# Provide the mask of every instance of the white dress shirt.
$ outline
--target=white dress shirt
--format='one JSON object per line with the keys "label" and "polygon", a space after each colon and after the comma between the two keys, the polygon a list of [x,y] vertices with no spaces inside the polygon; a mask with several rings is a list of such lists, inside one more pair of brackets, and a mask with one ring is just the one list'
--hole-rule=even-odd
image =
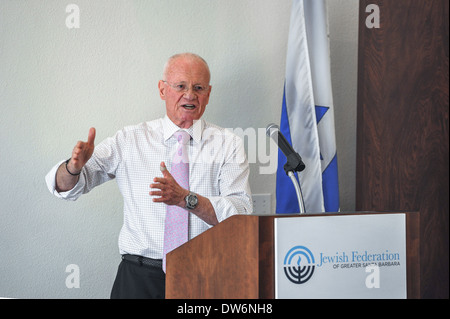
{"label": "white dress shirt", "polygon": [[[97,145],[91,158],[82,169],[78,183],[71,191],[58,193],[55,189],[56,171],[63,161],[54,166],[45,178],[49,189],[55,196],[68,200],[75,200],[95,187],[115,178],[124,200],[124,221],[119,238],[119,250],[121,254],[132,254],[157,259],[162,259],[166,204],[153,202],[149,192],[154,177],[162,177],[159,164],[164,161],[170,173],[173,155],[177,146],[177,142],[173,135],[179,128],[167,116],[163,118],[126,127]],[[191,128],[186,130],[191,136],[189,148],[189,178],[190,190],[209,199],[214,209],[219,223],[234,214],[250,214],[252,210],[252,202],[249,184],[249,168],[242,140],[236,135],[227,130],[211,124],[199,119]],[[191,213],[189,217],[189,239],[212,227]]]}

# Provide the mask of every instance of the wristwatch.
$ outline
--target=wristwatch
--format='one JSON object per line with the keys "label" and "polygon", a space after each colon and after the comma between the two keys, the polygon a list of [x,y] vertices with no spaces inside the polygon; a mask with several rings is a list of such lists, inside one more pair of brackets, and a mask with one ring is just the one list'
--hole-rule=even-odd
{"label": "wristwatch", "polygon": [[190,193],[185,197],[186,204],[186,208],[190,210],[194,209],[197,207],[198,203],[198,198],[196,194],[192,192],[188,192]]}

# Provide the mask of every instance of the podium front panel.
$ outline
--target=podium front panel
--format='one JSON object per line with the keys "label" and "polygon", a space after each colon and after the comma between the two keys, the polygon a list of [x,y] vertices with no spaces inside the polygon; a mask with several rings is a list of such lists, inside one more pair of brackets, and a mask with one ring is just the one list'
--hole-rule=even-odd
{"label": "podium front panel", "polygon": [[305,218],[279,218],[274,220],[275,246],[275,298],[298,298],[302,299],[309,298],[407,298],[406,249],[406,218],[404,214],[364,214],[366,215],[322,216],[313,216]]}

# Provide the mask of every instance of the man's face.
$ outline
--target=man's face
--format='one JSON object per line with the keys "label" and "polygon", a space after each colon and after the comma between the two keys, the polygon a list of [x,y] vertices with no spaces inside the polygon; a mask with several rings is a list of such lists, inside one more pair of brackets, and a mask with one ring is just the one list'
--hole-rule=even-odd
{"label": "man's face", "polygon": [[165,81],[161,80],[158,85],[161,99],[166,101],[166,112],[168,116],[175,124],[181,128],[188,128],[193,125],[193,121],[200,119],[203,114],[208,103],[211,90],[209,83],[210,78],[208,69],[202,61],[190,58],[180,57],[171,62],[171,64],[167,70]]}

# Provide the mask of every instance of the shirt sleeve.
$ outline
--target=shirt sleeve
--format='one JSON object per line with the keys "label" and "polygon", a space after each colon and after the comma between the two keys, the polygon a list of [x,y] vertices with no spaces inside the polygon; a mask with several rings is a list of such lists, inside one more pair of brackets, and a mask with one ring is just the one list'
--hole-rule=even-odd
{"label": "shirt sleeve", "polygon": [[233,215],[242,214],[251,214],[253,210],[252,198],[249,183],[249,166],[242,140],[238,136],[233,136],[233,143],[227,146],[225,161],[221,168],[219,178],[219,184],[220,196],[213,196],[208,198],[215,210],[217,219],[220,222]]}
{"label": "shirt sleeve", "polygon": [[121,154],[119,146],[122,135],[118,132],[115,136],[107,139],[102,142],[95,147],[93,155],[82,169],[77,183],[71,190],[64,192],[58,192],[56,189],[56,174],[59,167],[65,161],[61,161],[51,169],[45,178],[48,189],[53,195],[61,199],[69,200],[73,201],[77,200],[80,196],[89,192],[95,187],[105,182],[115,178],[115,173],[120,162],[121,158]]}

